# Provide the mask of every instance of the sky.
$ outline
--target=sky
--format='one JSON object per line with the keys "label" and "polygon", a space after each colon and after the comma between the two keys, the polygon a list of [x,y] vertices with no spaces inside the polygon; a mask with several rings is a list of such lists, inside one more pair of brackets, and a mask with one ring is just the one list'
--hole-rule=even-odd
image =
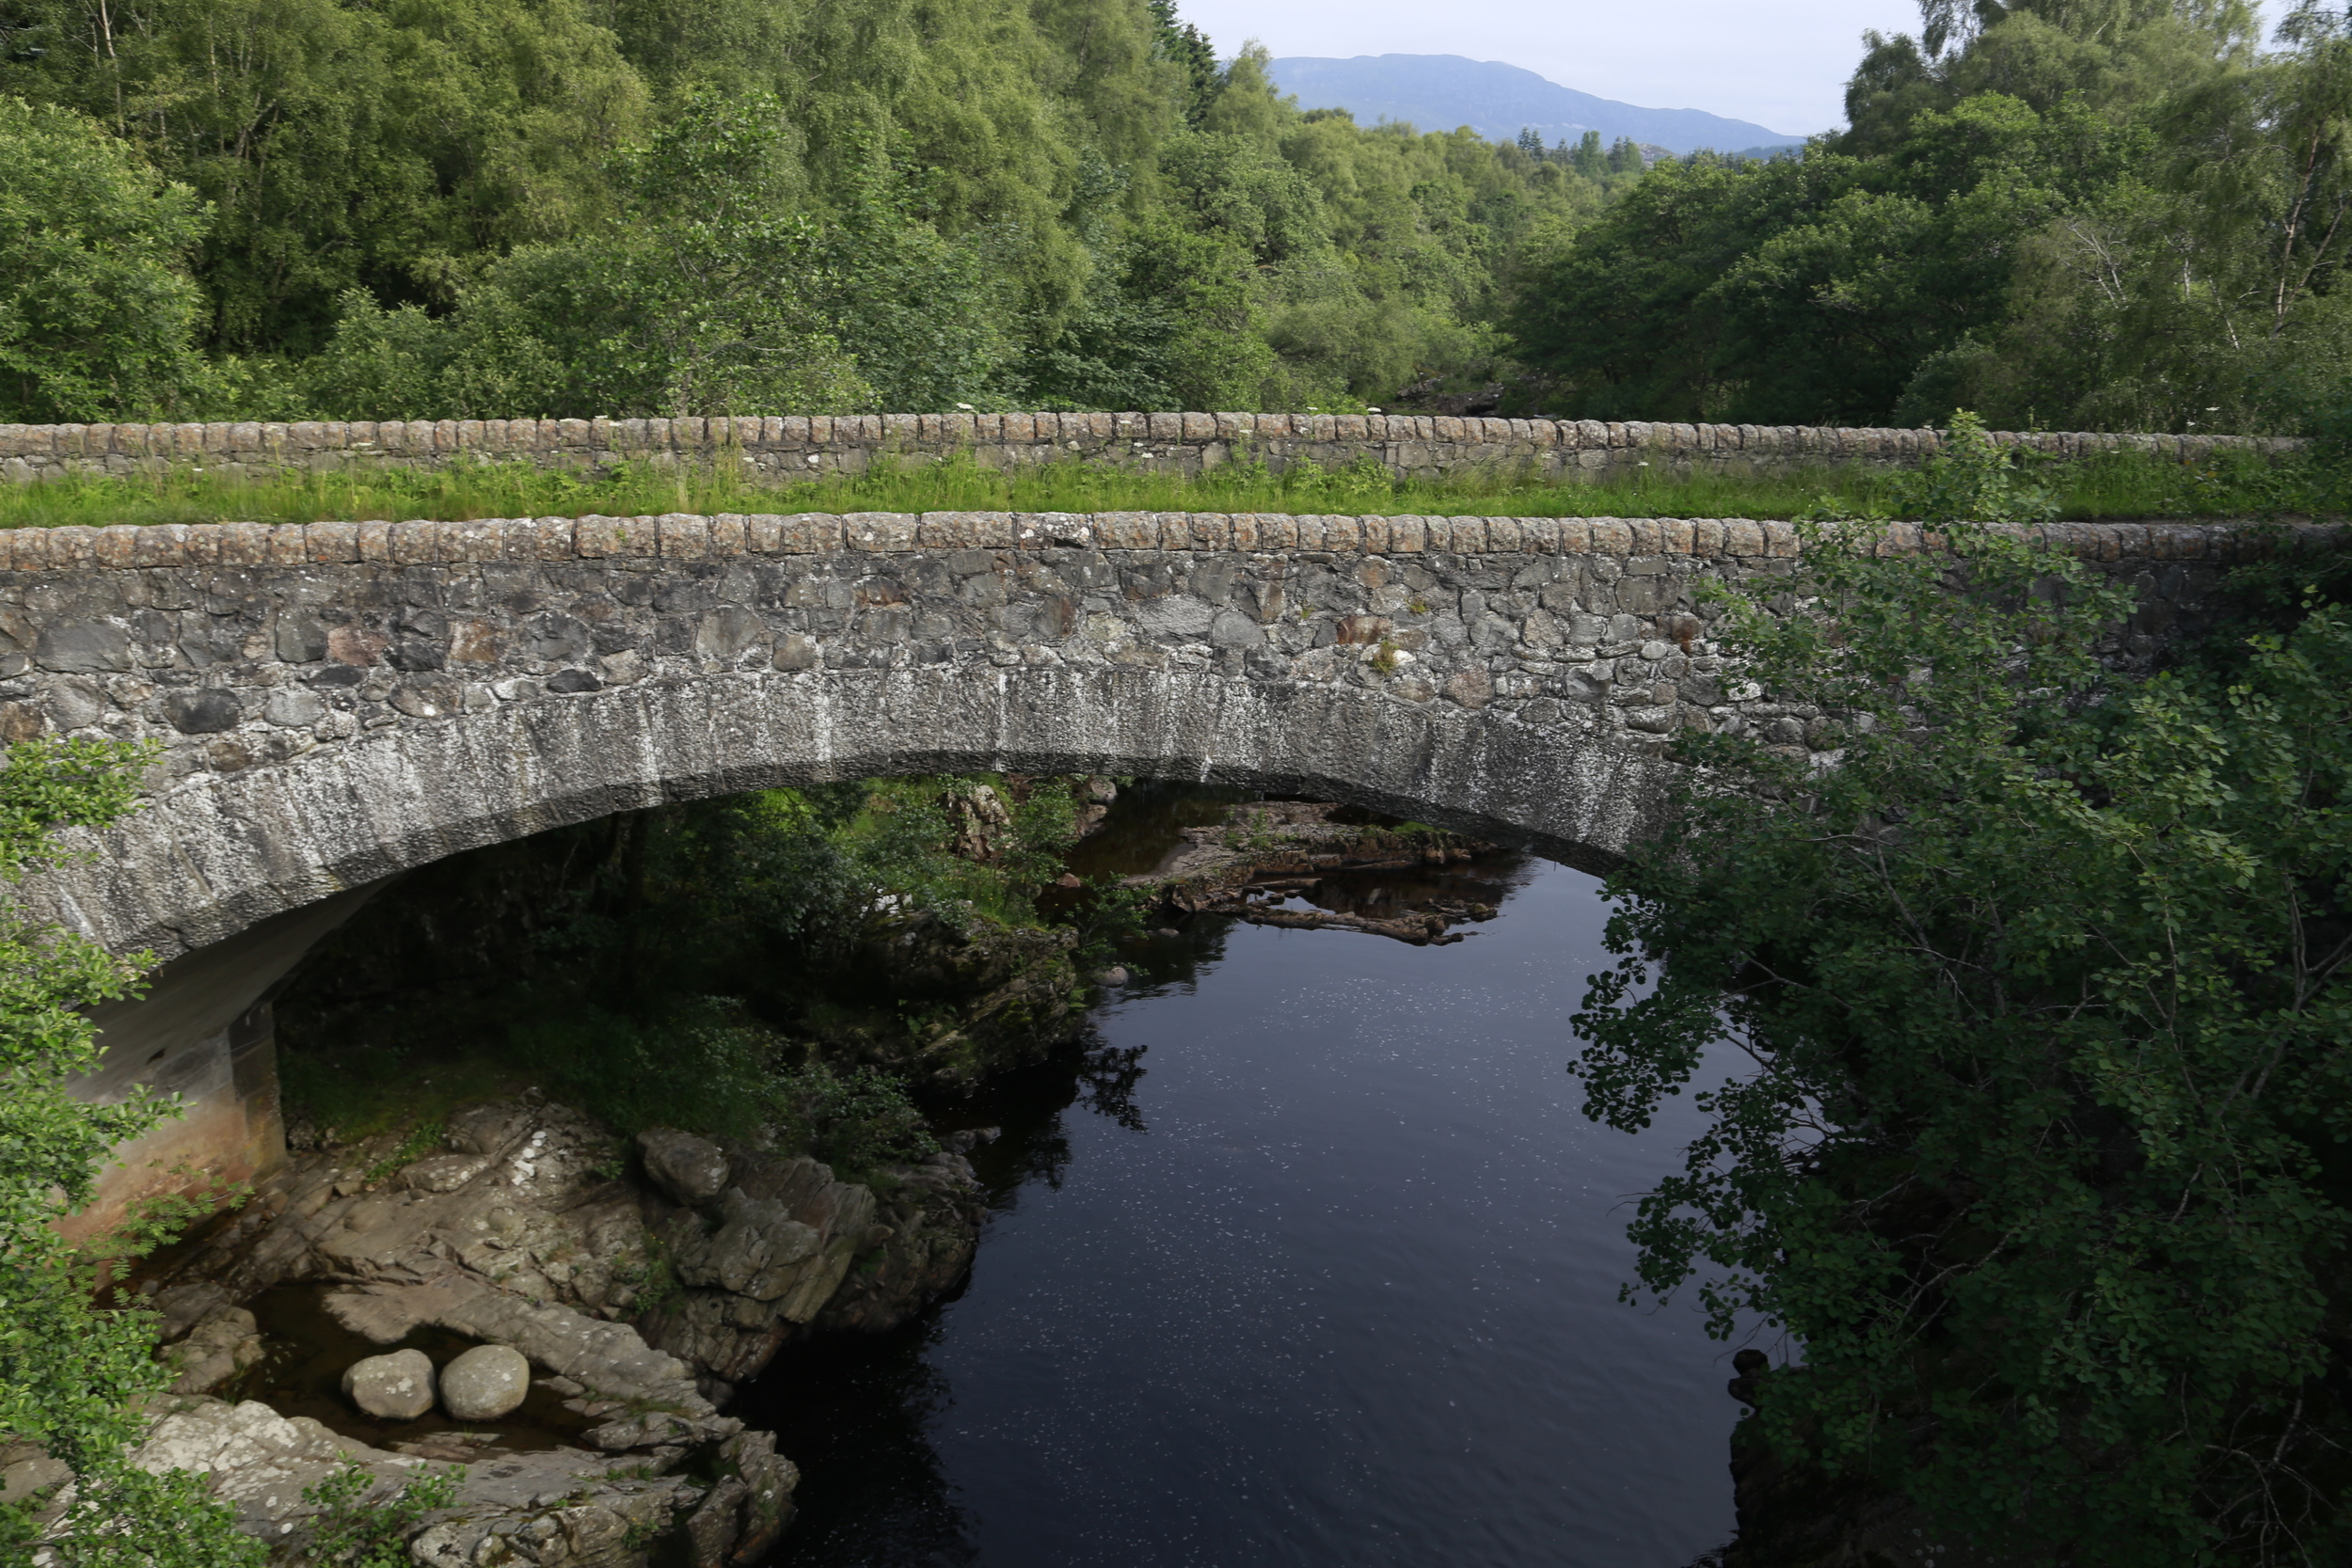
{"label": "sky", "polygon": [[1645,107],[1694,108],[1801,135],[1843,125],[1842,86],[1861,55],[1860,35],[1865,28],[1916,32],[1915,0],[1795,0],[1794,5],[1739,0],[1179,0],[1180,14],[1202,29],[1225,57],[1254,37],[1275,55],[1337,57],[1387,54],[1454,55],[1517,65],[1581,91]]}

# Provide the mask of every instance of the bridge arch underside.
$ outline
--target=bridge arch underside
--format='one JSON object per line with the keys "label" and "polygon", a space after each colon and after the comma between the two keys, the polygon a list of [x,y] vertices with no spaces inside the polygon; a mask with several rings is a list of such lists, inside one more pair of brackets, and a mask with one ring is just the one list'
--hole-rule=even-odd
{"label": "bridge arch underside", "polygon": [[1199,671],[946,666],[888,671],[732,672],[612,689],[417,724],[270,768],[184,781],[91,846],[99,855],[44,879],[37,902],[116,951],[144,949],[167,961],[334,895],[459,852],[628,810],[781,785],[931,771],[1088,772],[1194,780],[1340,800],[1499,839],[1597,871],[1658,820],[1670,765],[1659,752],[1573,723],[1534,726],[1499,708],[1400,700],[1375,689],[1256,680]]}

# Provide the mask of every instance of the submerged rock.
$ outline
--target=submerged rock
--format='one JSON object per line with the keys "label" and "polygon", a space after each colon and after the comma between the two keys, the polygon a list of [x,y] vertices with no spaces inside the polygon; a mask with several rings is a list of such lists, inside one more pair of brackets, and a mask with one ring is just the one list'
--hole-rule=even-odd
{"label": "submerged rock", "polygon": [[360,1410],[378,1418],[405,1421],[426,1415],[434,1404],[436,1393],[434,1365],[422,1352],[411,1349],[364,1358],[346,1369],[342,1380],[342,1393]]}
{"label": "submerged rock", "polygon": [[444,1409],[452,1418],[463,1421],[493,1420],[508,1415],[523,1403],[530,1387],[530,1363],[521,1353],[504,1345],[479,1345],[452,1359],[439,1373],[439,1393]]}

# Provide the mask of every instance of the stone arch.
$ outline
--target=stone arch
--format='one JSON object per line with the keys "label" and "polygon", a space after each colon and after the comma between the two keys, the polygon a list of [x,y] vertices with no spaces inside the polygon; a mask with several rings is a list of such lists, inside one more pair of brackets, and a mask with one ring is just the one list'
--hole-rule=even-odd
{"label": "stone arch", "polygon": [[384,879],[451,855],[621,811],[783,784],[921,771],[1102,772],[1214,781],[1343,799],[1517,843],[1592,867],[1643,832],[1660,803],[1666,764],[1654,750],[1607,742],[1587,726],[1525,724],[1501,708],[1399,700],[1375,688],[1289,683],[1136,666],[1027,668],[965,664],[896,670],[728,671],[536,700],[417,722],[269,768],[188,777],[115,829],[81,838],[93,854],[41,879],[32,902],[117,951],[148,950],[163,962],[148,998],[101,1009],[105,1063],[82,1092],[109,1099],[142,1082],[183,1094],[189,1115],[122,1148],[77,1232],[110,1224],[139,1196],[183,1183],[168,1172],[192,1166],[219,1180],[246,1180],[284,1158],[268,992]]}
{"label": "stone arch", "polygon": [[1402,702],[1373,688],[1294,683],[1136,666],[1025,668],[963,664],[892,670],[734,671],[638,684],[401,725],[347,746],[264,768],[189,778],[103,835],[84,835],[91,857],[42,879],[35,902],[111,948],[175,959],[296,910],[452,854],[626,810],[783,784],[928,771],[1097,772],[1204,780],[1335,797],[1505,839],[1572,863],[1599,867],[1639,834],[1658,809],[1668,767],[1654,749],[1608,740],[1591,727],[1522,723],[1502,708]]}

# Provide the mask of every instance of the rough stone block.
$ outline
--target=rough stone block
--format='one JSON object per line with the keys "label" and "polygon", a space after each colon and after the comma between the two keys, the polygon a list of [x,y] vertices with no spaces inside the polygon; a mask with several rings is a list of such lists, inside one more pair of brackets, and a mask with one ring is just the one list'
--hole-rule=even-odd
{"label": "rough stone block", "polygon": [[846,547],[887,552],[913,550],[917,543],[918,517],[913,515],[876,513],[849,514],[843,518]]}
{"label": "rough stone block", "polygon": [[111,525],[96,531],[94,552],[97,565],[108,569],[126,569],[135,564],[136,528],[126,525]]}
{"label": "rough stone block", "polygon": [[1389,539],[1387,548],[1390,554],[1419,554],[1424,549],[1427,535],[1425,519],[1419,515],[1400,515],[1389,518]]}
{"label": "rough stone block", "polygon": [[441,559],[441,530],[437,520],[411,519],[394,524],[391,538],[391,560],[398,565],[417,565],[436,562]]}
{"label": "rough stone block", "polygon": [[687,560],[707,560],[711,553],[711,532],[709,519],[696,515],[672,514],[655,519],[660,555],[665,559]]}
{"label": "rough stone block", "polygon": [[501,524],[498,520],[474,519],[443,523],[440,531],[441,559],[446,562],[485,562],[503,561],[505,553],[505,539]]}
{"label": "rough stone block", "polygon": [[1022,546],[1034,548],[1049,543],[1076,547],[1097,546],[1100,543],[1090,515],[1060,513],[1014,515],[1016,535]]}
{"label": "rough stone block", "polygon": [[271,531],[267,525],[250,522],[232,522],[219,525],[221,544],[220,560],[224,565],[262,565],[268,562]]}
{"label": "rough stone block", "polygon": [[624,519],[591,514],[576,519],[572,527],[577,555],[587,559],[602,559],[617,554],[619,536],[626,525]]}
{"label": "rough stone block", "polygon": [[1159,521],[1156,513],[1121,513],[1096,514],[1092,520],[1096,536],[1103,548],[1149,550],[1161,547]]}
{"label": "rough stone block", "polygon": [[957,512],[933,512],[921,515],[916,532],[917,543],[925,549],[949,549],[976,546],[977,531],[971,514]]}
{"label": "rough stone block", "polygon": [[1165,514],[1161,517],[1163,538],[1173,546],[1186,547],[1196,551],[1221,551],[1232,547],[1232,523],[1230,517],[1221,514]]}
{"label": "rough stone block", "polygon": [[746,518],[741,515],[723,515],[710,517],[709,552],[713,558],[732,558],[743,554],[746,546]]}
{"label": "rough stone block", "polygon": [[831,554],[843,550],[848,529],[845,519],[834,515],[803,514],[781,518],[777,547],[783,553],[806,554]]}
{"label": "rough stone block", "polygon": [[660,550],[660,518],[652,515],[617,519],[619,526],[615,529],[609,556],[621,558],[648,559],[658,557]]}
{"label": "rough stone block", "polygon": [[135,531],[132,553],[132,564],[140,567],[174,567],[185,564],[187,560],[185,543],[190,525],[169,524],[142,527]]}
{"label": "rough stone block", "polygon": [[37,572],[48,570],[50,562],[50,530],[29,526],[0,530],[0,549],[5,549],[5,568],[18,572]]}

